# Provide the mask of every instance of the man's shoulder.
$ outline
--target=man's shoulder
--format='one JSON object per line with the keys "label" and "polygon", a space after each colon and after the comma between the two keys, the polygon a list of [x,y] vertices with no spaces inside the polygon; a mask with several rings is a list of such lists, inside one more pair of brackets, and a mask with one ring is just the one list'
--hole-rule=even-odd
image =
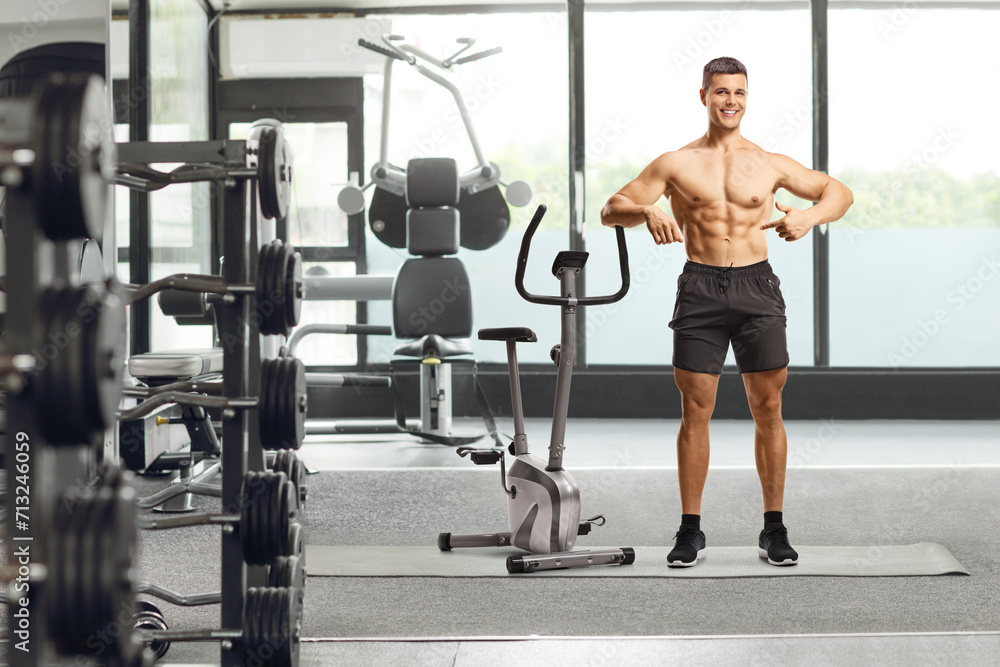
{"label": "man's shoulder", "polygon": [[696,158],[702,150],[701,138],[679,148],[665,152],[656,158],[653,162],[665,165],[676,164]]}

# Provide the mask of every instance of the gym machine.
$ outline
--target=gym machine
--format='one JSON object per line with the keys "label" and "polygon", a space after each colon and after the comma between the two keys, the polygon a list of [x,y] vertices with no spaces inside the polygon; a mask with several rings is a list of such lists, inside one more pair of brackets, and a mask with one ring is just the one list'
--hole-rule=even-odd
{"label": "gym machine", "polygon": [[536,334],[527,327],[513,327],[481,329],[478,334],[481,340],[506,341],[515,434],[508,453],[516,459],[507,470],[504,450],[478,450],[466,446],[456,451],[461,456],[468,456],[476,465],[501,464],[501,485],[508,498],[509,533],[467,535],[439,534],[438,545],[443,552],[462,547],[517,547],[531,553],[507,558],[507,567],[509,574],[607,564],[627,565],[634,562],[634,550],[628,547],[607,550],[573,551],[577,536],[589,533],[592,525],[604,525],[604,518],[599,516],[580,522],[581,498],[578,483],[564,468],[565,434],[573,366],[576,350],[576,317],[579,306],[606,304],[622,300],[630,284],[627,250],[623,228],[616,227],[622,287],[608,296],[577,297],[576,281],[590,255],[582,251],[564,251],[557,253],[551,272],[560,282],[560,294],[556,296],[534,295],[525,290],[524,280],[531,240],[547,208],[539,205],[522,239],[515,274],[515,285],[519,294],[530,303],[561,306],[561,341],[550,351],[557,373],[549,456],[547,460],[530,453],[524,423],[516,350],[516,342],[537,342]]}
{"label": "gym machine", "polygon": [[[489,434],[496,436],[485,397],[476,380],[472,348],[467,339],[472,333],[471,304],[467,273],[456,255],[460,246],[472,250],[486,250],[503,240],[510,223],[509,205],[526,206],[533,194],[526,181],[502,182],[499,166],[487,160],[481,148],[464,99],[457,86],[439,73],[502,52],[499,47],[466,55],[476,40],[459,38],[459,51],[442,60],[394,35],[383,35],[381,45],[361,39],[358,45],[384,56],[380,158],[370,171],[371,180],[363,187],[348,186],[339,193],[338,205],[350,215],[365,210],[365,191],[374,186],[367,212],[371,231],[380,241],[393,248],[405,248],[412,256],[402,264],[391,284],[393,328],[354,330],[359,335],[390,335],[414,341],[397,346],[392,364],[395,422],[351,420],[309,424],[308,433],[337,433],[408,432],[427,441],[456,446],[469,444],[487,435],[462,436],[452,433],[452,363],[472,363],[476,398]],[[393,66],[399,60],[451,94],[477,161],[474,167],[460,174],[453,158],[412,159],[404,169],[389,162],[389,135]],[[394,370],[416,361],[419,365],[420,419],[408,420]],[[295,333],[290,345],[314,333],[338,333],[340,325],[321,325]],[[427,316],[428,303],[440,309]],[[449,302],[437,297],[446,293]]]}

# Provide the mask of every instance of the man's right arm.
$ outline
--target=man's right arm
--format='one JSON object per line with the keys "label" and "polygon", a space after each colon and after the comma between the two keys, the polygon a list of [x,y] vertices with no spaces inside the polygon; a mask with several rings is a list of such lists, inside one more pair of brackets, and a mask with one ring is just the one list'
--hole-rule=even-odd
{"label": "man's right arm", "polygon": [[629,228],[645,224],[657,244],[676,242],[683,242],[679,227],[673,219],[661,209],[654,205],[667,191],[669,180],[670,153],[661,156],[648,165],[639,175],[610,198],[601,211],[601,221],[603,225],[611,227],[618,226]]}

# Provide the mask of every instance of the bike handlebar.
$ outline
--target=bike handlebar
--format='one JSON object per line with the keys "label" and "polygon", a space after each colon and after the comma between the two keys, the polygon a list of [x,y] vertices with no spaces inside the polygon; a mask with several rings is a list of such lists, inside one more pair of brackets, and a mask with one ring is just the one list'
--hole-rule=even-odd
{"label": "bike handlebar", "polygon": [[577,305],[599,305],[612,303],[621,300],[629,290],[630,282],[627,247],[625,239],[625,229],[619,225],[615,227],[621,277],[621,288],[613,294],[604,296],[584,297],[573,299],[559,296],[535,295],[528,292],[524,286],[524,280],[531,240],[541,221],[547,209],[546,205],[539,205],[523,237],[518,257],[515,278],[515,285],[518,292],[524,299],[532,303],[547,305],[571,305],[571,300]]}

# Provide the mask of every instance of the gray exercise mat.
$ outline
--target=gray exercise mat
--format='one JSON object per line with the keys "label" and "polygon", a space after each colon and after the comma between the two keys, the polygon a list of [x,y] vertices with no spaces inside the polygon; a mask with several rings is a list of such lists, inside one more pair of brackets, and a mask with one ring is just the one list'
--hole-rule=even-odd
{"label": "gray exercise mat", "polygon": [[[724,578],[729,577],[790,576],[881,577],[970,574],[943,545],[924,542],[912,545],[890,546],[795,546],[800,556],[798,565],[783,567],[772,566],[758,556],[756,547],[709,547],[706,558],[692,568],[669,568],[665,560],[671,547],[635,547],[636,562],[627,566],[599,566],[537,572],[519,576]],[[307,545],[306,550],[307,571],[310,576],[371,577],[508,577],[505,562],[508,555],[524,553],[514,549],[467,549],[444,552],[429,546],[333,546]]]}

